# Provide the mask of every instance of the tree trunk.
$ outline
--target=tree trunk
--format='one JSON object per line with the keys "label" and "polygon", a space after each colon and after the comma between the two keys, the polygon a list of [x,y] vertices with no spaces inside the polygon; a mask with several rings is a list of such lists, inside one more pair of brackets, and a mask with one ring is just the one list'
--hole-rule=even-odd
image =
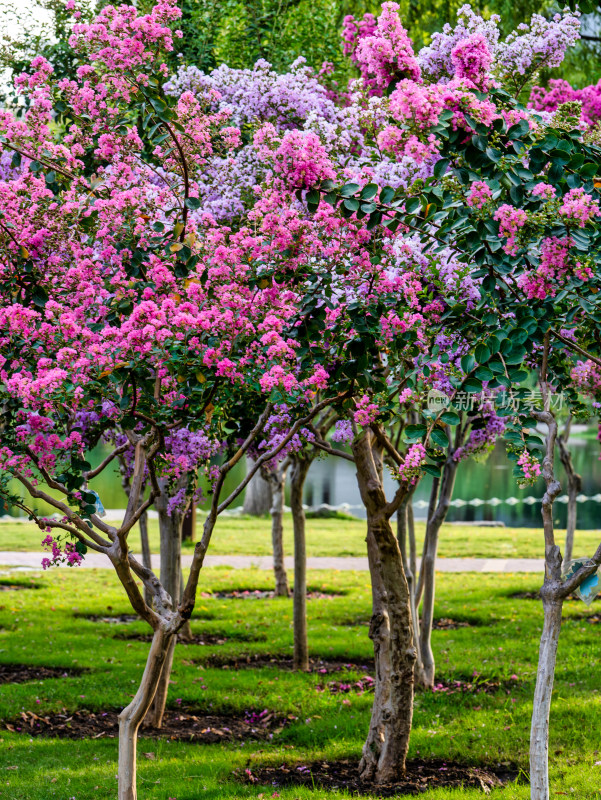
{"label": "tree trunk", "polygon": [[119,716],[119,754],[118,777],[118,800],[136,800],[137,796],[136,781],[136,751],[138,730],[154,698],[171,642],[176,638],[173,634],[167,634],[163,629],[159,628],[154,633],[150,650],[141,683],[136,694],[129,705],[123,709]]}
{"label": "tree trunk", "polygon": [[294,646],[293,665],[296,670],[308,671],[309,667],[306,604],[307,587],[306,582],[306,549],[305,516],[303,505],[303,493],[306,476],[311,463],[311,459],[298,456],[293,456],[290,475],[291,506],[294,534],[294,577],[293,600]]}
{"label": "tree trunk", "polygon": [[447,515],[451,503],[457,468],[457,464],[450,455],[444,466],[435,510],[427,522],[424,552],[420,572],[423,591],[419,632],[419,660],[422,666],[419,676],[420,681],[424,687],[432,689],[434,685],[435,671],[435,661],[431,643],[434,613],[436,573],[436,560],[440,529]]}
{"label": "tree trunk", "polygon": [[182,530],[182,541],[195,542],[196,538],[196,507],[193,499],[183,519]]}
{"label": "tree trunk", "polygon": [[382,452],[371,431],[367,430],[353,442],[352,447],[356,465],[359,488],[367,513],[367,548],[372,587],[373,608],[369,634],[374,644],[375,666],[375,689],[369,733],[363,749],[359,770],[362,779],[382,783],[398,780],[405,772],[413,712],[414,670],[416,655],[411,614],[411,602],[400,549],[387,516],[387,502],[383,487],[382,470]]}
{"label": "tree trunk", "polygon": [[530,758],[531,800],[549,800],[548,751],[549,721],[559,636],[562,616],[562,600],[543,600],[544,614],[544,623],[540,643],[538,667],[531,726]]}
{"label": "tree trunk", "polygon": [[[168,497],[164,490],[155,502],[159,520],[161,565],[160,572],[161,583],[172,599],[173,609],[177,608],[179,603],[182,589],[181,574],[181,541],[183,514],[173,511],[171,515],[168,514]],[[164,658],[164,664],[152,706],[145,721],[146,725],[154,728],[161,729],[167,698],[176,640],[174,635]]]}
{"label": "tree trunk", "polygon": [[286,475],[288,464],[284,463],[269,473],[269,482],[271,487],[272,503],[271,509],[272,525],[272,541],[275,587],[275,595],[288,597],[290,592],[284,557],[283,531],[284,497]]}
{"label": "tree trunk", "polygon": [[[541,593],[543,603],[544,621],[539,650],[539,658],[531,724],[530,757],[531,800],[549,800],[548,754],[549,720],[563,601],[562,558],[559,546],[555,545],[553,514],[553,505],[562,488],[554,475],[554,459],[557,436],[557,424],[553,415],[548,411],[531,413],[536,420],[546,424],[548,429],[546,440],[545,454],[542,464],[542,474],[547,488],[541,502],[541,512],[545,543],[545,575]],[[548,390],[546,384],[542,384],[545,407],[548,403]]]}
{"label": "tree trunk", "polygon": [[[141,544],[142,563],[145,568],[152,569],[152,561],[148,533],[148,516],[146,511],[141,516],[138,523],[140,532]],[[149,588],[145,586],[144,591],[144,598],[147,605],[152,609],[152,594]]]}
{"label": "tree trunk", "polygon": [[[243,513],[254,516],[263,516],[269,512],[272,502],[271,493],[271,489],[268,482],[266,482],[258,471],[253,477],[246,488],[243,506]],[[249,458],[249,467],[253,464],[252,460]]]}
{"label": "tree trunk", "polygon": [[[193,639],[193,634],[191,628],[191,623],[190,619],[187,619],[178,631],[177,638],[178,641],[186,643],[190,643]],[[181,553],[180,555],[180,600],[182,599],[184,588],[184,584],[183,571],[181,563]],[[183,527],[182,529],[182,537],[183,535]]]}
{"label": "tree trunk", "polygon": [[567,439],[569,435],[569,428],[566,428],[566,433],[557,439],[560,457],[567,479],[568,500],[567,511],[567,521],[564,557],[565,563],[573,559],[573,551],[574,539],[577,523],[577,498],[582,490],[582,477],[575,471],[570,452],[567,445]]}

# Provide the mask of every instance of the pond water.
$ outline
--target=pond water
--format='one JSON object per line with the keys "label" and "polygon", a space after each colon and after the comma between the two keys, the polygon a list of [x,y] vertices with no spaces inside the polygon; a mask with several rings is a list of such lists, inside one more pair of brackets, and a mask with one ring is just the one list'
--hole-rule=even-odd
{"label": "pond water", "polygon": [[[448,520],[453,521],[500,521],[511,526],[540,526],[540,500],[545,490],[542,482],[520,490],[512,473],[513,464],[505,456],[504,444],[500,443],[483,463],[471,459],[459,465],[453,501],[465,502],[450,509]],[[327,504],[333,506],[348,505],[350,513],[360,517],[364,516],[352,462],[333,456],[317,459],[312,465],[306,483],[305,502],[312,507]],[[571,437],[570,444],[574,465],[583,478],[583,495],[592,496],[601,492],[601,475],[600,446],[592,434]],[[97,491],[105,507],[115,509],[125,507],[126,501],[117,470],[108,470],[90,483],[91,487]],[[578,526],[583,529],[601,528],[601,503],[589,500],[578,505]],[[427,475],[417,489],[414,500],[416,518],[424,518],[432,479]],[[243,475],[244,465],[241,464],[229,477],[223,492],[231,491]],[[555,505],[557,525],[565,525],[566,506],[559,501]],[[388,496],[393,495],[395,483],[388,473],[385,479]],[[94,466],[104,455],[96,451],[91,459]],[[565,485],[561,464],[556,465],[556,473]],[[240,506],[243,499],[237,498],[232,507]]]}
{"label": "pond water", "polygon": [[[506,458],[504,445],[500,442],[483,463],[471,459],[461,463],[458,468],[453,500],[466,503],[450,508],[448,521],[500,521],[509,526],[536,527],[540,525],[540,502],[532,502],[532,498],[540,499],[544,493],[544,483],[542,479],[535,485],[520,490],[512,473],[513,463]],[[335,506],[348,503],[352,514],[364,517],[352,463],[337,457],[328,457],[314,463],[308,475],[305,501],[310,505],[325,503]],[[583,495],[592,496],[601,492],[601,475],[600,446],[593,436],[570,438],[570,448],[575,469],[583,478]],[[583,529],[601,528],[601,503],[589,500],[578,505],[578,526]],[[431,488],[432,478],[427,475],[419,484],[414,497],[414,512],[417,518],[424,518]],[[566,504],[555,502],[556,525],[566,526]],[[390,498],[394,492],[395,481],[387,474],[385,480],[387,494]],[[557,460],[556,474],[565,489],[565,477],[559,460]],[[485,501],[473,505],[474,500]]]}

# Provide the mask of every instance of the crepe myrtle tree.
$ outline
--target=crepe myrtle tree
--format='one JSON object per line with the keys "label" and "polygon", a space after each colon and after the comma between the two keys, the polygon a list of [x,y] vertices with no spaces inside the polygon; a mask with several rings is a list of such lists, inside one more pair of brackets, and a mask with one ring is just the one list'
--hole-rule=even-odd
{"label": "crepe myrtle tree", "polygon": [[[0,250],[2,419],[0,491],[5,500],[27,513],[45,532],[49,555],[42,566],[79,563],[89,549],[108,556],[134,609],[154,632],[140,688],[120,716],[118,797],[123,800],[136,798],[136,733],[155,696],[175,636],[192,614],[200,572],[218,515],[238,497],[254,474],[252,470],[226,498],[221,495],[225,478],[262,434],[276,401],[291,395],[295,403],[287,430],[255,460],[254,472],[276,457],[313,417],[337,400],[338,392],[315,401],[317,388],[325,388],[324,373],[313,359],[298,363],[282,322],[293,318],[299,303],[296,288],[258,275],[269,256],[269,239],[260,259],[252,230],[219,230],[211,219],[195,218],[195,179],[209,154],[237,143],[238,132],[226,126],[227,114],[205,114],[195,99],[187,95],[171,106],[161,98],[162,52],[172,46],[170,24],[180,13],[167,1],[141,17],[132,6],[106,7],[91,24],[75,24],[71,43],[85,61],[74,81],[54,81],[49,63],[35,58],[31,72],[17,78],[17,88],[30,99],[23,117],[6,111],[0,115],[0,146],[14,158],[8,177],[0,182],[2,206]],[[195,435],[195,466],[205,475],[211,490],[210,509],[181,598],[168,592],[159,578],[133,556],[128,544],[129,533],[167,485],[171,497],[190,465],[170,443],[184,427]],[[109,525],[98,515],[98,497],[87,484],[124,453],[124,445],[133,450],[128,504],[119,526]],[[100,436],[119,428],[127,441],[114,447],[94,470],[87,460],[83,415],[94,415]],[[66,127],[53,126],[53,107],[60,106]],[[37,509],[42,501],[59,515],[50,518]],[[152,606],[145,602],[139,582],[152,597]],[[303,310],[304,324],[310,324],[311,309]],[[256,417],[248,417],[251,396]]]}
{"label": "crepe myrtle tree", "polygon": [[[363,219],[370,230],[379,227],[418,239],[423,253],[435,254],[449,248],[478,284],[477,302],[442,303],[441,322],[469,342],[475,368],[469,379],[455,378],[458,388],[480,392],[483,384],[505,390],[514,405],[528,395],[520,386],[528,372],[519,368],[527,356],[538,355],[542,383],[548,387],[546,407],[529,416],[509,410],[506,438],[518,450],[514,454],[520,474],[528,479],[532,457],[529,448],[541,447],[540,438],[527,427],[542,421],[551,425],[543,469],[549,487],[543,506],[545,537],[546,578],[542,591],[545,618],[534,704],[531,746],[531,790],[533,800],[547,800],[549,794],[548,771],[548,719],[563,598],[596,571],[601,560],[601,550],[564,582],[561,576],[561,557],[551,532],[553,500],[559,488],[551,469],[554,434],[548,405],[551,388],[562,390],[570,402],[578,402],[571,378],[571,361],[564,352],[578,353],[594,363],[601,363],[597,330],[601,315],[599,259],[599,196],[596,181],[600,151],[594,136],[582,132],[573,119],[573,109],[560,110],[549,121],[527,111],[490,75],[491,51],[482,37],[468,36],[463,47],[455,48],[451,60],[459,73],[470,74],[471,89],[452,81],[444,86],[421,81],[407,46],[397,50],[393,63],[382,49],[368,39],[362,50],[366,72],[381,81],[389,93],[385,106],[389,115],[375,134],[382,148],[425,147],[437,157],[431,177],[402,191],[372,183],[364,185],[323,182],[306,197],[312,208],[318,209],[323,201],[340,209],[341,215]],[[426,453],[430,459],[441,462],[446,456]],[[365,455],[374,475],[378,465]]]}

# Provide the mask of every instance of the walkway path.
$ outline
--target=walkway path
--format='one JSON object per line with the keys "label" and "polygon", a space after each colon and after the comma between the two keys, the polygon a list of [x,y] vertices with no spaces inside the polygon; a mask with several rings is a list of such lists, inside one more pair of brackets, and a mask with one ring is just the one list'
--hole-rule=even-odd
{"label": "walkway path", "polygon": [[[438,558],[437,563],[437,570],[441,572],[522,573],[541,573],[545,569],[543,560],[522,558],[502,559],[459,558]],[[206,567],[223,566],[243,569],[254,568],[269,570],[273,568],[272,557],[234,555],[230,556],[214,555],[207,555],[204,562]],[[319,570],[351,570],[368,571],[367,557],[308,557],[307,562],[308,569]],[[0,551],[0,566],[19,568],[39,569],[43,558],[47,557],[47,553]],[[111,566],[107,556],[95,553],[88,553],[83,563],[84,568],[107,568]],[[183,566],[189,567],[193,557],[187,554],[182,556]],[[286,567],[292,569],[294,560],[290,557],[286,557]],[[155,556],[152,565],[158,568],[160,564],[159,558]]]}

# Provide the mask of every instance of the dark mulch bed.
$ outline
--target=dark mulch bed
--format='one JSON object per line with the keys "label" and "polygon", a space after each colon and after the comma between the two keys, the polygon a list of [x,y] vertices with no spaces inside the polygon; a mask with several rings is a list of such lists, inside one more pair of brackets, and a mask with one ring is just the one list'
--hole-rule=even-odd
{"label": "dark mulch bed", "polygon": [[[478,621],[459,620],[448,618],[439,618],[434,620],[433,621],[433,630],[454,630],[456,629],[471,627],[479,624]],[[346,627],[369,626],[370,622],[370,618],[356,618],[358,619],[339,622],[338,624]]]}
{"label": "dark mulch bed", "polygon": [[567,617],[566,621],[574,620],[575,621],[585,621],[591,624],[601,624],[601,613],[597,613],[595,614],[581,614],[573,616]]}
{"label": "dark mulch bed", "polygon": [[[511,599],[541,600],[540,591],[525,591],[521,592],[515,592],[507,596]],[[571,593],[566,599],[566,601],[573,601],[582,602],[579,597]],[[600,601],[601,597],[601,594],[598,594],[595,599]]]}
{"label": "dark mulch bed", "polygon": [[4,581],[0,581],[0,592],[16,591],[23,590],[38,589],[40,588],[40,584],[32,581],[27,583]]}
{"label": "dark mulch bed", "polygon": [[[333,681],[315,686],[317,691],[328,691],[333,694],[341,694],[355,692],[361,693],[373,690],[373,680],[370,675],[374,672],[374,659],[366,659],[361,662],[333,658],[329,659],[310,659],[309,672],[320,675],[328,675],[352,672],[361,674],[360,679],[348,681]],[[478,674],[470,676],[460,675],[454,678],[444,678],[436,680],[434,692],[450,694],[494,694],[503,692],[509,695],[522,686],[517,677],[513,679],[489,678]],[[234,658],[222,658],[214,656],[201,662],[203,666],[235,670],[253,668],[271,667],[280,670],[289,671],[293,670],[293,661],[289,657],[260,653],[240,654]],[[421,687],[416,687],[419,692]]]}
{"label": "dark mulch bed", "polygon": [[[209,743],[237,739],[267,739],[280,732],[288,722],[297,717],[282,717],[270,712],[249,712],[241,716],[208,714],[188,708],[181,710],[166,710],[161,730],[142,727],[139,734],[144,737],[162,738]],[[54,737],[68,739],[82,739],[117,738],[119,730],[118,721],[118,711],[92,712],[85,709],[69,713],[41,715],[26,710],[16,719],[3,723],[3,727],[12,732],[25,733],[30,736]]]}
{"label": "dark mulch bed", "polygon": [[17,683],[23,683],[31,681],[38,681],[53,678],[69,677],[79,675],[84,671],[81,669],[49,667],[20,664],[0,664],[0,684]]}
{"label": "dark mulch bed", "polygon": [[433,620],[433,630],[455,630],[461,628],[471,627],[479,623],[474,621],[462,620],[457,620],[449,618],[441,618]]}
{"label": "dark mulch bed", "polygon": [[[439,680],[434,684],[433,693],[449,694],[496,694],[502,692],[509,695],[519,689],[522,684],[518,682],[517,675],[515,680],[491,679],[475,676],[467,680],[461,679]],[[335,681],[330,681],[324,684],[319,684],[315,687],[317,691],[333,694],[347,694],[354,693],[361,694],[374,691],[375,685],[374,679],[367,673],[357,680]],[[417,686],[417,690],[422,692],[422,687]]]}
{"label": "dark mulch bed", "polygon": [[[235,658],[228,657],[222,658],[215,656],[201,662],[204,666],[235,670],[242,669],[268,667],[289,671],[293,669],[293,659],[286,656],[280,655],[272,655],[261,653],[238,654]],[[324,659],[310,658],[309,673],[329,674],[347,671],[363,672],[374,671],[373,659],[367,659],[362,663],[351,662],[347,659]]]}
{"label": "dark mulch bed", "polygon": [[127,624],[142,620],[137,614],[118,614],[114,615],[110,614],[107,615],[78,613],[74,616],[94,622],[102,622],[108,624]]}
{"label": "dark mulch bed", "polygon": [[437,788],[456,788],[469,787],[481,789],[487,795],[493,789],[515,780],[518,773],[500,765],[484,768],[434,760],[414,759],[407,764],[407,773],[403,779],[393,784],[387,784],[375,786],[371,783],[361,781],[358,777],[358,761],[342,760],[335,762],[318,762],[296,765],[283,765],[276,767],[260,767],[234,773],[238,779],[249,783],[281,787],[289,785],[344,790],[354,795],[368,795],[380,797],[390,797],[401,794],[415,795]]}
{"label": "dark mulch bed", "polygon": [[[240,589],[242,590],[211,592],[203,592],[198,595],[205,599],[271,599],[275,597],[275,591],[271,590],[255,589]],[[344,596],[345,592],[326,592],[315,589],[307,590],[307,599],[311,600],[316,599],[325,599]]]}
{"label": "dark mulch bed", "polygon": [[[178,645],[199,645],[204,646],[225,645],[228,641],[249,642],[260,642],[266,640],[266,636],[245,634],[236,632],[227,634],[218,633],[193,634],[192,639],[183,639],[178,636]],[[152,634],[139,634],[126,632],[115,634],[113,638],[122,640],[133,641],[137,641],[149,643],[152,639]]]}
{"label": "dark mulch bed", "polygon": [[509,679],[495,678],[489,678],[479,675],[475,675],[470,677],[460,677],[449,679],[436,680],[433,691],[434,693],[449,694],[496,694],[502,692],[509,695],[520,689],[524,684],[515,676]]}

